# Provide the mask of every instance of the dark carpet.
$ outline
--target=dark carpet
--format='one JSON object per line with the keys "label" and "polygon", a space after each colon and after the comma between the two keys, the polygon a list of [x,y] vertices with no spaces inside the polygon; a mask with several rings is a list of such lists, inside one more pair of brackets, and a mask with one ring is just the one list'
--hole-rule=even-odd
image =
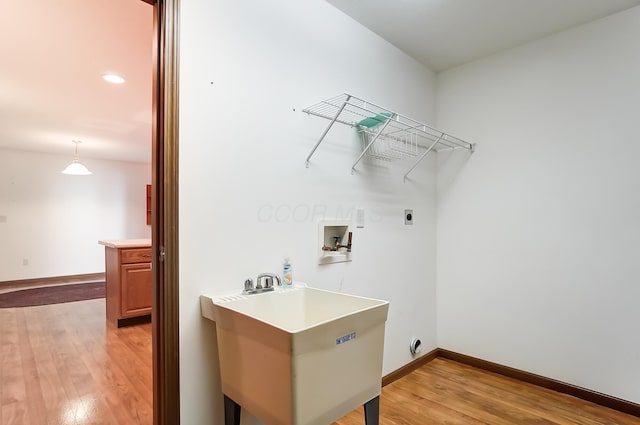
{"label": "dark carpet", "polygon": [[92,282],[79,284],[61,285],[20,290],[0,294],[0,308],[7,308],[24,307],[45,305],[103,298],[105,297],[105,282]]}

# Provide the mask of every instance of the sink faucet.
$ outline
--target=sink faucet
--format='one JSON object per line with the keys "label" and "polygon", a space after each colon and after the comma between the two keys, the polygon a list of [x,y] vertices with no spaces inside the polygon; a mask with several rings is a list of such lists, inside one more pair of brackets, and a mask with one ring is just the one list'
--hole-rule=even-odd
{"label": "sink faucet", "polygon": [[260,288],[262,287],[261,282],[262,282],[262,278],[265,278],[265,284],[264,289],[274,288],[273,287],[273,279],[275,279],[277,283],[278,286],[281,286],[281,281],[279,276],[273,273],[260,273],[257,278],[257,282],[256,289]]}
{"label": "sink faucet", "polygon": [[[281,286],[281,281],[279,276],[273,273],[260,273],[257,278],[255,288],[251,279],[244,280],[245,282],[243,294],[247,295],[265,292],[272,291],[274,290],[273,279],[275,279],[278,286]],[[264,287],[262,282],[264,278]]]}

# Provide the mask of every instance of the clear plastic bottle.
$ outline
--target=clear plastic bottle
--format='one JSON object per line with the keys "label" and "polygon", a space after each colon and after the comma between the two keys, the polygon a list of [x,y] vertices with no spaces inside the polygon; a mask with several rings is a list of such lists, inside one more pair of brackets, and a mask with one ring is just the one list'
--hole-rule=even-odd
{"label": "clear plastic bottle", "polygon": [[282,284],[284,288],[291,288],[293,285],[293,280],[292,267],[290,261],[288,257],[284,259],[283,265]]}

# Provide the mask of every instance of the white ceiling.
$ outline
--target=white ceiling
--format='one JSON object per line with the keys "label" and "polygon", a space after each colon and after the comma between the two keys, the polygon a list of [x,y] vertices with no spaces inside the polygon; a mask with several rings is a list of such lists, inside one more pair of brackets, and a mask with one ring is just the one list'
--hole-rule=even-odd
{"label": "white ceiling", "polygon": [[[152,6],[140,0],[15,0],[2,2],[0,19],[0,147],[62,154],[72,157],[74,139],[82,140],[80,158],[98,158],[150,163],[151,150],[152,54]],[[326,0],[437,72],[640,4],[640,0]],[[114,86],[103,81],[100,76],[107,71],[119,72],[128,80],[124,85]]]}
{"label": "white ceiling", "polygon": [[640,0],[326,0],[336,7],[388,41],[437,72],[514,47],[640,4]]}
{"label": "white ceiling", "polygon": [[[75,139],[83,141],[79,148],[80,159],[89,157],[150,163],[151,155],[153,7],[142,1],[126,0],[20,0],[3,2],[0,19],[0,147],[64,154],[72,158],[74,146],[71,141]],[[112,85],[102,80],[101,75],[109,71],[119,73],[128,81],[122,85]]]}

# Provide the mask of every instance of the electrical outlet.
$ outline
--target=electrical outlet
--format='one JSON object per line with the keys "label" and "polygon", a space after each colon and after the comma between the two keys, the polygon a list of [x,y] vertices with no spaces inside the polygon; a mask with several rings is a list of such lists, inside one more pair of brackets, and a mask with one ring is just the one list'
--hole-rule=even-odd
{"label": "electrical outlet", "polygon": [[26,258],[22,260],[22,265],[24,266],[28,266],[29,264],[29,260]]}
{"label": "electrical outlet", "polygon": [[7,221],[7,216],[5,215],[0,215],[0,223],[6,223]]}
{"label": "electrical outlet", "polygon": [[405,209],[404,212],[405,221],[405,225],[412,225],[413,223],[413,210],[407,209]]}

